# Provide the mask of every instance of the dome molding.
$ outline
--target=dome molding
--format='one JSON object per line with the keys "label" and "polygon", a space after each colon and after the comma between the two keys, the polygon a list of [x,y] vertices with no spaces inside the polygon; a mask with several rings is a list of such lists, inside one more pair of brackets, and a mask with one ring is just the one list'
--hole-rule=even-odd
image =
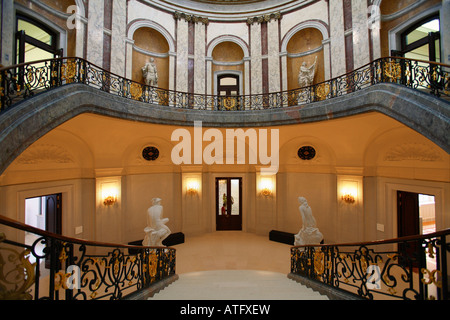
{"label": "dome molding", "polygon": [[[211,21],[245,21],[250,17],[272,13],[276,11],[282,14],[295,9],[299,9],[319,0],[257,0],[241,1],[239,4],[234,1],[229,1],[225,5],[225,1],[197,0],[142,0],[141,2],[158,9],[174,13],[177,11],[192,15],[205,16]],[[218,4],[212,2],[219,2]]]}

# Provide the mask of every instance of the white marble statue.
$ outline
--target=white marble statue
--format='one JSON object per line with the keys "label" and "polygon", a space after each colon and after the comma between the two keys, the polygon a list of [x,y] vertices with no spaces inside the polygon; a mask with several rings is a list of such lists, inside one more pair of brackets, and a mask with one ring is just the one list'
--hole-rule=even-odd
{"label": "white marble statue", "polygon": [[163,209],[161,204],[161,199],[157,198],[152,198],[152,206],[148,209],[147,214],[147,227],[144,229],[145,235],[144,239],[142,243],[143,246],[163,246],[162,241],[169,236],[171,232],[169,228],[165,224],[170,220],[167,218],[162,219]]}
{"label": "white marble statue", "polygon": [[299,197],[298,200],[300,204],[299,209],[302,219],[303,225],[299,232],[295,236],[294,246],[300,245],[304,245],[319,244],[323,239],[323,235],[319,230],[316,225],[316,221],[312,214],[312,211],[308,204],[306,199],[303,197]]}
{"label": "white marble statue", "polygon": [[151,86],[157,86],[158,84],[158,79],[157,68],[153,58],[149,59],[151,61],[146,63],[142,70],[143,75],[144,79],[146,85]]}
{"label": "white marble statue", "polygon": [[298,83],[300,87],[306,87],[312,85],[313,83],[314,78],[316,69],[317,57],[317,55],[314,62],[310,67],[307,67],[307,66],[306,62],[303,62],[300,68],[298,79]]}

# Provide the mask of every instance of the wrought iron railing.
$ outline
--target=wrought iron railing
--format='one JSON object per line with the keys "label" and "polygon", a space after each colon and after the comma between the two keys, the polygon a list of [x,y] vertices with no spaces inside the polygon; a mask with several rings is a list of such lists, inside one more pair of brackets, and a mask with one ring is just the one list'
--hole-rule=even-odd
{"label": "wrought iron railing", "polygon": [[4,111],[19,102],[41,92],[72,83],[81,83],[123,97],[152,104],[182,108],[225,111],[234,110],[252,110],[276,108],[301,105],[324,100],[330,99],[354,92],[378,83],[394,83],[426,92],[438,97],[450,97],[450,84],[449,77],[450,66],[438,63],[394,57],[387,57],[378,59],[347,74],[307,87],[273,93],[231,96],[220,96],[173,91],[160,88],[147,86],[141,83],[124,78],[103,69],[81,58],[61,58],[39,61],[7,67],[0,69],[0,90],[1,106],[0,111]]}
{"label": "wrought iron railing", "polygon": [[450,245],[449,241],[450,229],[443,231],[421,236],[412,236],[395,239],[355,244],[341,244],[310,246],[296,246],[291,248],[291,274],[298,275],[316,283],[332,287],[362,298],[378,300],[399,299],[428,300],[449,300],[448,275]]}
{"label": "wrought iron railing", "polygon": [[175,274],[175,249],[167,247],[148,247],[99,243],[69,238],[47,232],[0,216],[0,300],[83,300],[122,299],[133,294]]}

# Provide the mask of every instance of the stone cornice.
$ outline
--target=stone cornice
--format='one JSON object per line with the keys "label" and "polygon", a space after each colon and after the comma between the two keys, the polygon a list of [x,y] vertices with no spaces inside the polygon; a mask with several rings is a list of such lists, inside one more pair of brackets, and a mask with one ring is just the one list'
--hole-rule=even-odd
{"label": "stone cornice", "polygon": [[247,20],[247,24],[250,25],[257,23],[269,22],[272,20],[277,20],[281,19],[282,16],[280,12],[275,12],[273,13],[269,13],[262,15],[253,17],[249,17]]}
{"label": "stone cornice", "polygon": [[183,19],[188,22],[201,23],[205,25],[208,25],[209,23],[209,19],[206,17],[204,17],[188,14],[176,11],[175,13],[174,11],[174,18],[178,20]]}

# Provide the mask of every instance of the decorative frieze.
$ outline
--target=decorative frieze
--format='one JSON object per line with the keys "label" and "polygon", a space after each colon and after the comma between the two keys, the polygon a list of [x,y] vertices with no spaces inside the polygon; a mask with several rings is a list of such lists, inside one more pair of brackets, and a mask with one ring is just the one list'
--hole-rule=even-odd
{"label": "decorative frieze", "polygon": [[385,155],[384,160],[387,161],[405,161],[409,160],[426,161],[440,161],[441,157],[439,153],[435,150],[423,144],[415,143],[406,143],[395,147],[390,149]]}
{"label": "decorative frieze", "polygon": [[183,19],[188,22],[201,23],[205,25],[208,25],[209,23],[209,19],[206,17],[202,17],[194,15],[192,15],[176,11],[174,14],[174,18],[178,20]]}
{"label": "decorative frieze", "polygon": [[281,19],[281,13],[279,12],[273,12],[275,13],[270,13],[259,16],[251,17],[247,18],[247,24],[250,25],[254,24],[255,23],[269,22],[272,20],[276,20]]}

